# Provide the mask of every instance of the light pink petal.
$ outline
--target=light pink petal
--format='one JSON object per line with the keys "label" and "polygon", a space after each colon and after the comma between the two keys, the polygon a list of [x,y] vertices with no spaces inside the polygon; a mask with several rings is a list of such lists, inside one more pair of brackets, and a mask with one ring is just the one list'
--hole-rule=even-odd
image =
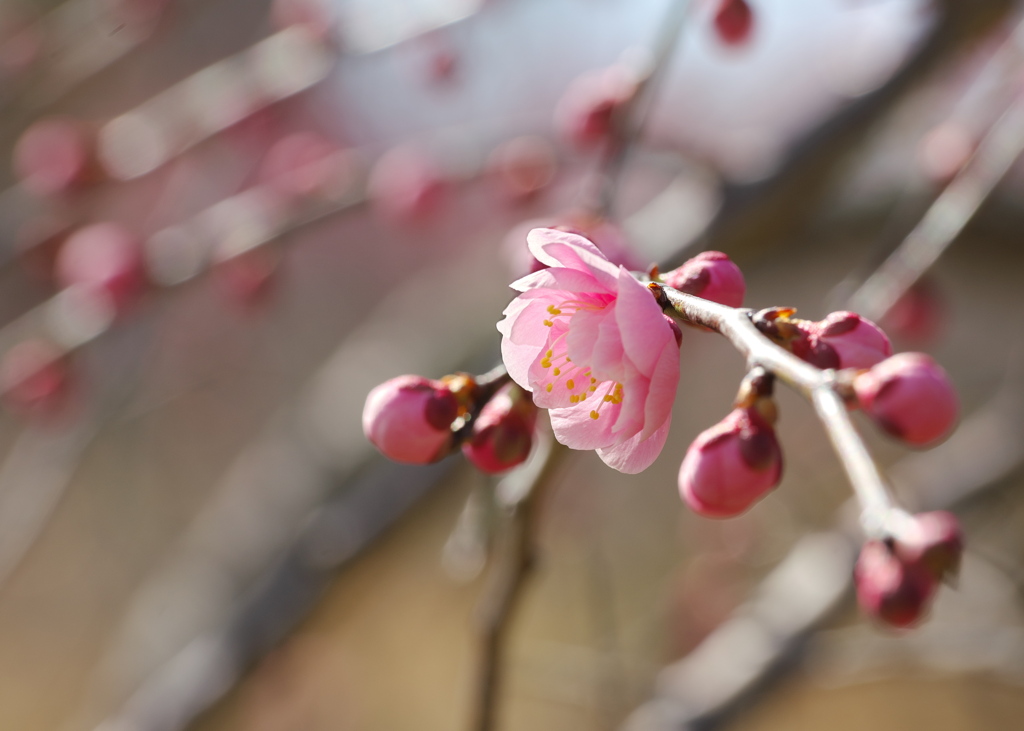
{"label": "light pink petal", "polygon": [[564,290],[575,292],[596,292],[605,293],[606,290],[593,275],[586,271],[561,268],[551,268],[538,271],[521,278],[509,285],[512,289],[522,292],[529,290],[541,288]]}
{"label": "light pink petal", "polygon": [[[609,392],[611,384],[602,384],[590,399],[585,402],[568,408],[551,409],[549,413],[554,434],[559,442],[573,449],[588,450],[615,444],[616,438],[611,431],[621,406],[613,403],[603,402],[603,396]],[[591,411],[598,411],[599,419],[592,419]]]}
{"label": "light pink petal", "polygon": [[573,398],[582,399],[591,395],[588,389],[592,382],[587,370],[566,359],[564,329],[552,328],[555,337],[541,353],[530,367],[528,376],[534,396],[534,403],[540,408],[566,408],[575,405]]}
{"label": "light pink petal", "polygon": [[625,353],[643,375],[648,376],[652,375],[666,341],[674,341],[674,336],[666,323],[661,309],[646,286],[637,281],[628,271],[620,267],[618,274],[618,295],[615,307],[616,316]]}
{"label": "light pink petal", "polygon": [[505,318],[496,325],[502,336],[501,348],[503,361],[512,379],[523,388],[529,390],[528,369],[544,348],[550,335],[550,328],[544,326],[543,321],[547,316],[546,307],[555,299],[559,297],[559,293],[543,290],[535,290],[521,295],[511,302],[504,312]]}
{"label": "light pink petal", "polygon": [[613,310],[609,308],[604,308],[599,310],[579,310],[571,317],[568,336],[566,342],[569,356],[577,363],[591,363],[595,346],[598,340],[601,323],[607,318],[613,318]]}
{"label": "light pink petal", "polygon": [[623,395],[622,408],[613,430],[618,440],[623,441],[631,437],[645,428],[645,407],[648,400],[648,393],[650,385],[647,379],[641,376],[627,378],[623,386]]}
{"label": "light pink petal", "polygon": [[671,424],[671,415],[661,426],[645,440],[639,433],[630,439],[619,444],[604,448],[597,448],[597,454],[606,464],[615,469],[626,474],[635,474],[641,472],[651,465],[663,449]]}
{"label": "light pink petal", "polygon": [[534,229],[528,234],[527,239],[531,253],[541,262],[553,267],[562,267],[592,274],[604,290],[611,293],[616,291],[617,267],[609,262],[596,246],[583,237],[576,234],[548,229]]}
{"label": "light pink petal", "polygon": [[646,400],[644,416],[644,427],[640,438],[647,439],[665,420],[669,419],[676,395],[680,371],[680,356],[678,347],[673,338],[665,344],[657,362],[654,373],[649,382],[649,389]]}
{"label": "light pink petal", "polygon": [[[617,320],[614,316],[607,316],[602,321],[599,327],[597,340],[594,344],[590,360],[590,364],[598,381],[614,381],[623,382],[626,378],[626,359],[621,336]],[[614,315],[614,309],[609,308],[609,314]]]}

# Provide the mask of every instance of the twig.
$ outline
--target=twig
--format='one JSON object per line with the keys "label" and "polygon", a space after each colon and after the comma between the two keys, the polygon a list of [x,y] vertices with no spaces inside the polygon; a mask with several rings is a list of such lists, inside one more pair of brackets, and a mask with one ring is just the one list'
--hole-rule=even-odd
{"label": "twig", "polygon": [[930,207],[920,221],[897,248],[850,298],[850,309],[873,319],[880,319],[921,276],[934,264],[945,250],[953,243],[1024,150],[1024,95],[1020,95],[992,126],[981,141],[975,154],[951,181]]}
{"label": "twig", "polygon": [[861,523],[866,534],[871,537],[900,534],[907,513],[897,506],[879,471],[849,417],[835,371],[819,369],[805,362],[772,341],[760,332],[751,319],[752,310],[733,308],[705,300],[656,283],[649,283],[650,288],[663,307],[685,322],[704,326],[718,332],[727,338],[747,360],[748,368],[761,367],[792,387],[811,401],[843,465],[862,508]]}
{"label": "twig", "polygon": [[672,0],[663,21],[660,25],[660,31],[651,56],[650,65],[631,99],[618,113],[612,134],[605,149],[592,204],[587,206],[603,217],[610,214],[621,174],[630,153],[640,137],[649,112],[653,105],[656,88],[678,43],[690,8],[690,0]]}
{"label": "twig", "polygon": [[498,487],[498,498],[509,516],[497,563],[493,568],[476,613],[479,658],[475,678],[476,687],[473,699],[472,731],[490,731],[495,727],[497,702],[501,690],[507,634],[512,616],[535,564],[537,532],[542,505],[549,487],[553,484],[551,477],[559,460],[567,450],[549,437],[538,445],[538,455],[519,473],[514,473]]}

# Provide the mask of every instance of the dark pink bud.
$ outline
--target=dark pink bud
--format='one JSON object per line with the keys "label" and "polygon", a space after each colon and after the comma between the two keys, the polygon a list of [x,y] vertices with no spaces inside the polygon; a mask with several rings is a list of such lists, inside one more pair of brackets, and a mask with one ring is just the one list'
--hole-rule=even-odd
{"label": "dark pink bud", "polygon": [[593,147],[608,138],[612,131],[615,120],[621,109],[632,100],[638,89],[638,80],[635,74],[624,66],[616,65],[603,69],[589,72],[575,79],[567,89],[556,110],[556,123],[563,135],[575,145],[582,149]]}
{"label": "dark pink bud", "polygon": [[754,19],[752,10],[746,0],[720,0],[714,18],[714,25],[719,38],[726,44],[732,46],[740,45],[748,40],[752,32]]}
{"label": "dark pink bud", "polygon": [[501,388],[482,409],[473,423],[471,435],[462,447],[463,455],[481,471],[492,474],[503,472],[522,463],[528,456],[532,447],[538,412],[530,396],[514,383]]}
{"label": "dark pink bud", "polygon": [[410,222],[426,218],[438,212],[448,186],[440,170],[432,159],[413,147],[398,147],[384,154],[375,164],[370,174],[368,185],[369,196],[377,209],[387,216],[403,222]]}
{"label": "dark pink bud", "polygon": [[699,435],[687,451],[679,472],[679,488],[684,501],[696,512],[707,517],[722,518],[735,516],[745,511],[779,483],[782,467],[782,456],[773,428],[753,408],[739,408],[732,411],[723,421]]}
{"label": "dark pink bud", "polygon": [[119,312],[134,303],[142,293],[146,285],[140,243],[134,235],[116,223],[95,223],[80,229],[69,237],[59,252],[56,263],[56,274],[58,282],[64,287],[79,286],[93,293],[108,296],[115,309]]}
{"label": "dark pink bud", "polygon": [[901,628],[909,627],[920,621],[937,586],[937,582],[926,572],[917,567],[901,561],[884,541],[870,541],[863,546],[854,573],[855,586],[859,603],[866,613],[891,626]]}
{"label": "dark pink bud", "polygon": [[53,118],[35,122],[25,131],[16,144],[13,155],[15,173],[26,188],[39,195],[52,195],[65,192],[88,181],[95,169],[94,162],[94,137],[82,123],[68,119]]}
{"label": "dark pink bud", "polygon": [[919,353],[902,353],[885,360],[854,378],[854,389],[863,410],[886,431],[913,446],[927,446],[943,438],[953,429],[957,419],[959,407],[957,395],[945,371],[929,356]]}
{"label": "dark pink bud", "polygon": [[726,254],[715,251],[706,251],[692,258],[676,269],[662,276],[665,284],[686,293],[732,307],[742,307],[745,290],[745,280],[739,267],[732,262]]}
{"label": "dark pink bud", "polygon": [[795,355],[820,368],[869,368],[887,358],[892,352],[890,341],[883,331],[871,321],[851,312],[841,311],[830,314],[825,320],[818,322],[796,321],[797,327],[804,333],[804,337],[794,340],[790,347]]}
{"label": "dark pink bud", "polygon": [[395,461],[412,464],[427,464],[438,460],[450,453],[453,437],[451,427],[458,414],[458,403],[455,395],[442,382],[411,375],[391,379],[375,387],[368,395],[363,413],[363,427],[365,435],[384,455]]}
{"label": "dark pink bud", "polygon": [[904,563],[921,568],[937,582],[948,576],[954,576],[958,573],[963,550],[963,534],[958,520],[955,515],[947,511],[934,511],[913,516],[911,526],[901,533],[895,544],[896,554]]}
{"label": "dark pink bud", "polygon": [[48,343],[37,339],[18,343],[5,353],[0,366],[0,391],[7,406],[13,411],[26,418],[49,420],[62,413],[67,405],[70,391],[67,362],[60,350]]}

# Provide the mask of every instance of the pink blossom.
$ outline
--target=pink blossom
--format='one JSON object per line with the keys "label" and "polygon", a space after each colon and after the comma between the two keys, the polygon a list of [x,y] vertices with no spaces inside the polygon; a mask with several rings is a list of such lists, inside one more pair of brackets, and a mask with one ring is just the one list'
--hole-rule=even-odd
{"label": "pink blossom", "polygon": [[719,37],[726,45],[737,46],[747,42],[752,32],[754,19],[752,11],[746,0],[720,0],[719,6],[714,15],[714,25]]}
{"label": "pink blossom", "polygon": [[533,394],[535,405],[549,409],[554,433],[559,442],[575,449],[594,449],[607,464],[624,473],[638,473],[650,465],[659,454],[667,437],[679,374],[679,353],[676,337],[648,289],[622,267],[613,265],[594,244],[579,235],[551,229],[535,229],[527,236],[531,253],[548,268],[529,275],[510,285],[522,293],[505,309],[505,319],[499,323],[504,361],[512,380]]}
{"label": "pink blossom", "polygon": [[663,275],[665,284],[686,293],[732,307],[742,307],[745,291],[745,280],[739,267],[724,253],[715,251],[705,251],[692,258],[676,269]]}
{"label": "pink blossom", "polygon": [[462,447],[463,455],[481,471],[492,474],[503,472],[525,461],[531,451],[537,418],[537,408],[528,395],[517,384],[508,384],[496,393],[484,406],[473,422],[472,433]]}
{"label": "pink blossom", "polygon": [[820,368],[870,368],[891,355],[892,349],[889,339],[875,323],[853,312],[839,311],[830,314],[825,320],[818,322],[796,321],[798,327],[803,333],[803,337],[792,342],[791,347],[793,353],[804,360]]}
{"label": "pink blossom", "polygon": [[782,461],[781,451],[773,429],[754,408],[738,408],[731,412],[723,421],[699,435],[688,450],[679,471],[679,489],[684,501],[696,512],[706,517],[722,518],[735,516],[745,511],[778,484],[781,475]]}
{"label": "pink blossom", "polygon": [[65,287],[82,286],[94,295],[107,297],[118,312],[122,312],[136,301],[143,293],[147,285],[142,256],[141,244],[136,236],[118,224],[109,222],[89,224],[73,233],[64,244],[57,256],[55,269],[58,282]]}
{"label": "pink blossom", "polygon": [[963,550],[963,535],[957,516],[947,511],[933,511],[914,515],[908,530],[902,532],[895,544],[894,549],[898,557],[904,562],[921,568],[938,582],[950,575],[955,576],[958,572]]}
{"label": "pink blossom", "polygon": [[406,375],[391,379],[377,386],[368,394],[363,413],[363,427],[365,435],[384,455],[395,461],[412,464],[425,464],[439,460],[449,453],[453,440],[451,426],[458,414],[458,399],[444,383],[412,375]]}
{"label": "pink blossom", "polygon": [[580,149],[592,148],[609,137],[619,111],[632,100],[638,89],[639,79],[634,71],[621,64],[617,64],[606,68],[586,72],[571,82],[556,109],[556,124],[564,136]]}
{"label": "pink blossom", "polygon": [[924,614],[937,586],[936,581],[919,567],[902,561],[884,541],[870,541],[864,545],[855,568],[854,576],[858,602],[866,613],[894,627],[905,628],[918,623]]}
{"label": "pink blossom", "polygon": [[956,424],[959,408],[956,393],[945,371],[927,355],[920,353],[901,353],[878,364],[854,380],[854,387],[862,409],[886,431],[913,446],[927,446],[946,436]]}

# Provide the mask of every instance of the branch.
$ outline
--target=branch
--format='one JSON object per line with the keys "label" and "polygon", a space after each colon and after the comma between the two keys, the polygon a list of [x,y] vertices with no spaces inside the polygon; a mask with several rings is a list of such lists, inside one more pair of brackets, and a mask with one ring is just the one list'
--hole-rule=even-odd
{"label": "branch", "polygon": [[725,336],[747,360],[748,368],[761,367],[795,389],[811,401],[841,461],[862,508],[861,524],[868,537],[900,535],[907,513],[897,506],[881,474],[849,417],[844,397],[848,390],[834,370],[822,370],[805,362],[772,341],[757,328],[751,318],[753,310],[728,307],[652,282],[648,286],[660,304],[682,322],[706,327]]}
{"label": "branch", "polygon": [[567,450],[549,438],[539,440],[537,452],[524,468],[509,475],[497,487],[497,498],[509,515],[502,546],[477,609],[476,619],[479,648],[479,657],[476,671],[471,726],[472,731],[490,731],[495,727],[497,702],[501,687],[507,636],[510,622],[527,580],[535,567],[537,548],[537,533],[541,508],[548,489],[553,483],[551,477],[558,462]]}

